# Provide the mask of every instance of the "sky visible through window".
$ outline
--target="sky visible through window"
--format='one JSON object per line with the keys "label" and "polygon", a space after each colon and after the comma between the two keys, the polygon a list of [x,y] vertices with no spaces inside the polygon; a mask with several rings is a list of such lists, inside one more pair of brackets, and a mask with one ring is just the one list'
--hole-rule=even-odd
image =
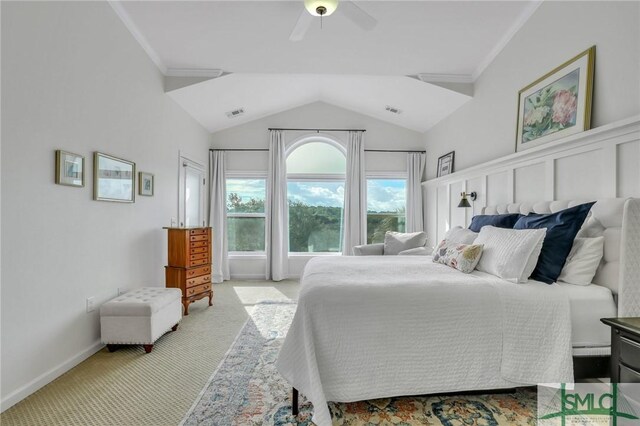
{"label": "sky visible through window", "polygon": [[320,182],[290,181],[288,184],[288,198],[289,200],[313,206],[336,207],[342,208],[344,197],[344,182]]}
{"label": "sky visible through window", "polygon": [[227,197],[227,207],[230,208],[229,194],[237,194],[245,203],[252,199],[263,202],[264,203],[266,194],[265,185],[265,179],[227,179],[226,185]]}
{"label": "sky visible through window", "polygon": [[368,212],[393,212],[403,210],[406,206],[406,180],[402,179],[367,179],[367,208]]}

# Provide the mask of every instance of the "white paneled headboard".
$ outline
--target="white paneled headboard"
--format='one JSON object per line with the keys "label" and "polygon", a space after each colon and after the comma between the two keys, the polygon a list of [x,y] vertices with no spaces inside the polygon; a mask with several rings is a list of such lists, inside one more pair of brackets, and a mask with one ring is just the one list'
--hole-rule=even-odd
{"label": "white paneled headboard", "polygon": [[[640,316],[640,199],[636,198],[597,199],[578,236],[590,237],[605,236],[603,259],[594,278],[594,283],[610,288],[617,296],[619,316]],[[594,200],[573,200],[569,201],[538,202],[534,203],[512,203],[486,207],[482,209],[481,214],[494,214],[517,213],[523,214],[536,213],[546,214],[555,212]]]}

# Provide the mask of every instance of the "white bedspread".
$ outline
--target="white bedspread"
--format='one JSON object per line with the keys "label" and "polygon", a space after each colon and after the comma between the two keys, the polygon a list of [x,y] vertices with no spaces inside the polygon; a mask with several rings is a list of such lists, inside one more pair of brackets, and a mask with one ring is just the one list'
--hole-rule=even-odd
{"label": "white bedspread", "polygon": [[332,425],[327,401],[346,402],[394,396],[499,388],[542,383],[573,381],[569,301],[556,286],[534,282],[514,284],[480,272],[466,275],[446,266],[432,263],[431,257],[380,257],[357,257],[315,258],[307,264],[302,279],[297,311],[277,361],[277,368],[285,378],[314,404],[314,422],[320,426]]}

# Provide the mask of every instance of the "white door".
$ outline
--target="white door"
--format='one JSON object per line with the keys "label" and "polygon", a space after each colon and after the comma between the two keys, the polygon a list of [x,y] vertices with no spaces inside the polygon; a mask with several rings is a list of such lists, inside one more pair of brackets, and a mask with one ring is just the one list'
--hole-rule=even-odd
{"label": "white door", "polygon": [[205,167],[201,164],[181,155],[180,159],[179,200],[179,227],[195,227],[206,226],[205,207],[205,198],[206,178]]}

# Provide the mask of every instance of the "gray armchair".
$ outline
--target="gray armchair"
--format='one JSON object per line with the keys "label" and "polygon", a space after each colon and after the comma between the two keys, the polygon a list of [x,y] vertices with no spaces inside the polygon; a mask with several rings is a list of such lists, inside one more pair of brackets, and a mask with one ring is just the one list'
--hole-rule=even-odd
{"label": "gray armchair", "polygon": [[358,256],[378,256],[384,254],[384,243],[377,243],[375,244],[370,244],[354,246],[353,249],[353,255]]}
{"label": "gray armchair", "polygon": [[422,232],[405,233],[386,231],[384,243],[378,243],[354,246],[352,250],[354,256],[369,256],[392,255],[427,255],[432,253],[426,249],[427,239],[426,233]]}
{"label": "gray armchair", "polygon": [[[353,256],[379,256],[384,255],[384,243],[377,243],[375,244],[371,244],[355,246],[353,248]],[[426,242],[424,246],[409,249],[399,252],[398,255],[425,256],[431,255],[433,248],[426,245]]]}

